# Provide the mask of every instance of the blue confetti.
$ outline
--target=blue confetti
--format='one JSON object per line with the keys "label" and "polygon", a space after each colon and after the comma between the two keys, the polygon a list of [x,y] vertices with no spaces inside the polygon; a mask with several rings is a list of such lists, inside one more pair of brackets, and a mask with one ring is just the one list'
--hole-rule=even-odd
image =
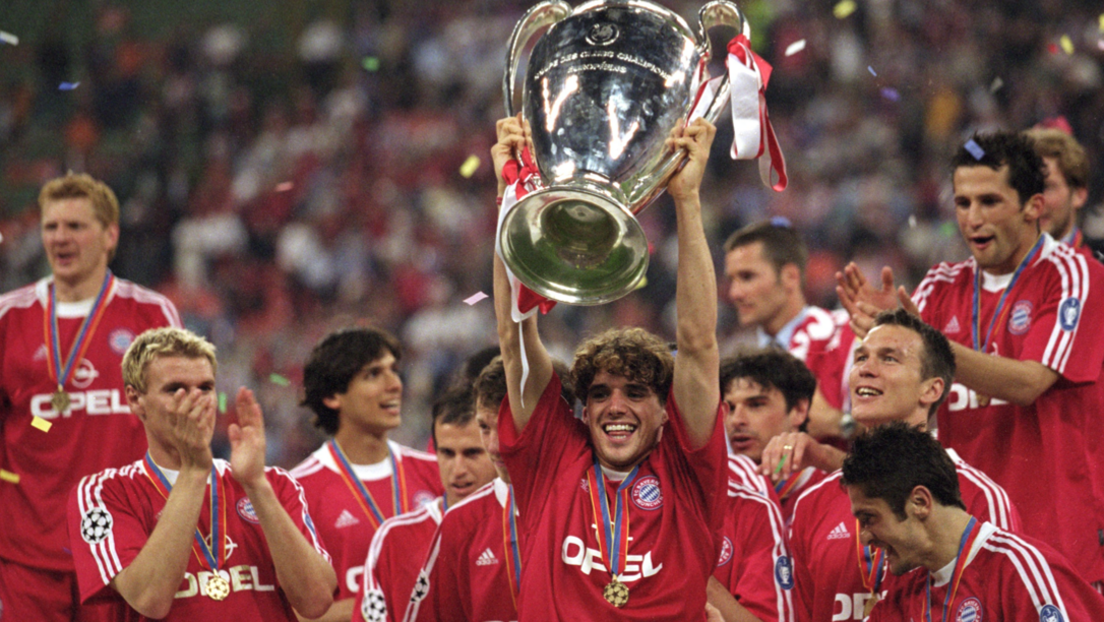
{"label": "blue confetti", "polygon": [[900,99],[900,95],[896,89],[886,87],[881,89],[881,93],[882,97],[888,100],[896,102]]}
{"label": "blue confetti", "polygon": [[773,216],[770,220],[771,225],[776,227],[791,228],[792,224],[790,220],[783,216]]}
{"label": "blue confetti", "polygon": [[76,89],[80,84],[79,80],[78,82],[61,82],[58,88],[61,91],[71,91]]}
{"label": "blue confetti", "polygon": [[875,71],[872,66],[868,66],[868,71],[875,77],[877,77],[877,73]]}
{"label": "blue confetti", "polygon": [[985,153],[984,150],[976,143],[974,139],[971,139],[965,143],[964,147],[975,159],[980,161],[984,157]]}

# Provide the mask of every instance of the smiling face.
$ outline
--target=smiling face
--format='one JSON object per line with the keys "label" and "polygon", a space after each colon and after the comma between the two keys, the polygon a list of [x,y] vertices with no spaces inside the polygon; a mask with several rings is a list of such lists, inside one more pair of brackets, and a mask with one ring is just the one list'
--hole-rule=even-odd
{"label": "smiling face", "polygon": [[800,279],[798,271],[790,264],[784,266],[781,274],[765,256],[763,250],[763,242],[759,241],[731,249],[725,256],[725,274],[729,281],[727,296],[737,311],[742,326],[761,326],[772,335],[791,318],[786,312],[789,307],[792,293],[786,268],[794,268],[790,271],[797,275],[798,287]]}
{"label": "smiling face", "polygon": [[80,300],[87,288],[95,289],[102,282],[112,252],[117,245],[119,229],[117,225],[106,225],[96,218],[91,199],[83,197],[76,197],[51,201],[45,204],[42,210],[41,227],[43,245],[55,279],[59,286],[59,297],[64,298],[64,289],[76,290],[79,297],[71,301]]}
{"label": "smiling face", "polygon": [[354,428],[364,433],[379,436],[396,427],[401,423],[400,411],[403,385],[399,373],[397,360],[391,352],[385,350],[383,356],[367,364],[353,377],[345,391],[326,398],[324,404],[338,412],[339,432],[344,428]]}
{"label": "smiling face", "polygon": [[445,490],[447,501],[450,507],[495,478],[495,466],[481,442],[481,432],[477,420],[473,419],[462,425],[446,423],[437,423],[435,431],[435,449],[441,477]]}
{"label": "smiling face", "polygon": [[995,275],[1012,273],[1021,260],[1029,251],[1038,236],[1037,227],[1038,214],[1043,201],[1042,195],[1035,195],[1022,200],[1008,182],[1009,168],[1006,164],[996,171],[984,165],[958,167],[954,173],[954,200],[959,229],[979,266],[985,271]]}
{"label": "smiling face", "polygon": [[629,470],[646,457],[659,441],[663,425],[666,421],[666,412],[663,403],[651,387],[604,371],[598,371],[587,392],[583,418],[589,429],[594,450],[601,465],[620,471]]}
{"label": "smiling face", "polygon": [[725,431],[733,452],[746,455],[758,463],[761,459],[763,450],[771,438],[785,432],[796,431],[807,415],[808,401],[802,400],[792,409],[788,411],[783,393],[775,387],[765,388],[751,379],[737,377],[730,382],[723,398],[727,411],[724,418]]}
{"label": "smiling face", "polygon": [[912,425],[926,425],[929,407],[943,394],[943,379],[938,377],[922,379],[923,340],[919,334],[906,327],[894,325],[880,325],[872,329],[854,352],[854,362],[849,378],[852,409],[852,415],[857,422],[869,427],[893,421],[903,421]]}
{"label": "smiling face", "polygon": [[864,545],[879,548],[885,551],[886,560],[892,573],[899,576],[923,565],[923,560],[927,559],[931,544],[920,520],[910,512],[906,503],[906,516],[903,520],[893,512],[889,505],[884,499],[867,497],[860,486],[845,486],[851,502],[852,513],[859,522],[860,540]]}

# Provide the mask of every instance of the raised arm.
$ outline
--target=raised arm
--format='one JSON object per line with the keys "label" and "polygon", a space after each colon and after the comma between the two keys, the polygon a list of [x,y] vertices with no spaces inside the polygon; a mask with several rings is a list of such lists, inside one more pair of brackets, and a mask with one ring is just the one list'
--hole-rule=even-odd
{"label": "raised arm", "polygon": [[[514,322],[511,316],[513,305],[510,285],[504,264],[496,252],[494,259],[494,297],[498,336],[507,379],[508,397],[515,425],[519,432],[524,429],[538,400],[551,378],[553,371],[552,360],[539,337],[535,314],[518,324]],[[503,174],[503,168],[509,161],[520,157],[521,151],[530,140],[528,123],[519,116],[498,120],[496,127],[498,142],[490,149],[498,182],[498,198],[502,199],[507,187]],[[528,364],[528,374],[522,387],[523,364]]]}
{"label": "raised arm", "polygon": [[714,126],[704,119],[697,119],[674,134],[670,142],[675,149],[685,149],[688,155],[685,165],[669,182],[668,191],[674,200],[677,218],[678,258],[676,293],[677,325],[676,333],[677,351],[674,368],[673,390],[691,441],[695,448],[706,446],[713,432],[720,400],[719,376],[719,350],[716,336],[717,304],[716,276],[711,255],[704,232],[701,214],[700,187],[716,130]]}
{"label": "raised arm", "polygon": [[300,531],[277,496],[265,473],[265,438],[262,412],[251,391],[242,387],[235,398],[238,423],[230,425],[228,430],[231,447],[231,469],[234,477],[244,488],[260,522],[275,567],[277,578],[291,605],[298,613],[309,618],[324,615],[333,601],[333,593],[337,585],[336,575],[329,561],[315,550]]}
{"label": "raised arm", "polygon": [[130,606],[145,617],[159,619],[168,615],[187,568],[212,466],[210,445],[215,423],[215,395],[197,388],[189,392],[179,389],[173,397],[174,401],[169,414],[172,419],[171,437],[181,463],[179,475],[169,494],[160,519],[135,559],[114,577],[111,584]]}

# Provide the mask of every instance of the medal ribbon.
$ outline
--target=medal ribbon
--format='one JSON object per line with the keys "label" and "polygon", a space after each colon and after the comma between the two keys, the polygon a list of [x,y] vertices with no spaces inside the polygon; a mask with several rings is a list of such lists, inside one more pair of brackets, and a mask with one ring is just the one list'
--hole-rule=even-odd
{"label": "medal ribbon", "polygon": [[779,482],[774,485],[775,490],[780,500],[786,499],[794,490],[800,482],[804,471],[793,473],[786,479]]}
{"label": "medal ribbon", "polygon": [[[216,467],[212,464],[210,483],[208,487],[210,502],[210,528],[211,546],[206,543],[198,524],[194,534],[198,549],[192,548],[202,568],[205,559],[211,570],[218,571],[225,563],[226,557],[225,542],[223,536],[226,526],[225,484],[218,475]],[[173,487],[160,468],[156,465],[147,451],[144,458],[146,476],[166,501]]]}
{"label": "medal ribbon", "polygon": [[998,317],[1002,326],[1008,309],[1003,308],[1007,299],[1025,268],[1041,248],[1044,238],[1040,235],[1034,245],[1015,270],[1009,283],[1000,296],[987,331],[984,342],[979,341],[980,331],[980,293],[982,288],[980,267],[975,267],[972,327],[974,347],[976,351],[985,352],[989,344],[994,328],[998,325]]}
{"label": "medal ribbon", "polygon": [[788,178],[784,157],[769,117],[765,95],[772,69],[769,63],[753,52],[747,31],[733,38],[728,45],[727,67],[729,75],[731,109],[734,131],[734,139],[730,152],[731,159],[759,159],[760,175],[764,185],[780,192],[788,186]]}
{"label": "medal ribbon", "polygon": [[[327,445],[337,465],[339,473],[366,515],[373,524],[374,528],[378,528],[386,518],[371,494],[354,472],[351,465],[343,452],[334,439],[330,439]],[[388,448],[388,455],[392,469],[393,515],[407,512],[405,475],[393,452]]]}
{"label": "medal ribbon", "polygon": [[870,590],[872,595],[877,595],[880,591],[880,587],[885,575],[884,550],[868,546],[862,546],[860,538],[860,526],[858,520],[856,520],[855,540],[860,573],[865,588]]}
{"label": "medal ribbon", "polygon": [[507,496],[504,508],[503,522],[504,546],[506,557],[508,578],[510,585],[512,598],[516,610],[520,583],[521,562],[518,544],[516,518],[516,507],[513,486],[509,485],[507,491]]}
{"label": "medal ribbon", "polygon": [[46,342],[49,346],[47,353],[47,366],[50,377],[58,383],[58,390],[62,390],[73,372],[75,363],[83,357],[106,309],[104,302],[114,280],[113,274],[108,270],[92,307],[82,323],[63,367],[60,346],[60,337],[57,321],[57,306],[55,286],[51,283],[48,288],[49,296],[47,306],[47,312],[44,317],[44,329]]}
{"label": "medal ribbon", "polygon": [[[941,620],[946,622],[949,608],[953,604],[955,595],[961,581],[962,575],[974,542],[980,533],[976,519],[972,516],[961,538],[954,568],[951,578],[948,584],[948,590],[943,606]],[[931,576],[930,571],[926,578],[926,599],[924,603],[923,617],[926,622],[931,622]]]}
{"label": "medal ribbon", "polygon": [[615,579],[623,572],[625,555],[628,547],[629,519],[626,509],[628,502],[628,490],[640,468],[638,464],[621,483],[617,490],[617,497],[614,515],[611,521],[609,503],[605,488],[605,476],[595,455],[594,468],[587,473],[590,497],[596,523],[600,522],[601,528],[596,531],[602,558]]}

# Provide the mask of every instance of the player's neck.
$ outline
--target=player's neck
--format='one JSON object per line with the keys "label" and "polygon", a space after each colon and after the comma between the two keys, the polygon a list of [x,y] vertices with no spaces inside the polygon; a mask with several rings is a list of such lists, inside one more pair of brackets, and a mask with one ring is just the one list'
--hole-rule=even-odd
{"label": "player's neck", "polygon": [[350,463],[363,465],[381,462],[387,458],[389,450],[386,432],[371,434],[349,427],[342,426],[336,433],[334,439],[338,444]]}
{"label": "player's neck", "polygon": [[[929,533],[932,543],[932,548],[929,555],[924,559],[923,564],[928,570],[934,572],[946,566],[957,558],[963,535],[971,517],[965,510],[952,506],[942,506],[936,503],[928,519]],[[962,551],[962,555],[968,555],[970,551]]]}
{"label": "player's neck", "polygon": [[775,316],[770,319],[763,327],[764,331],[772,337],[776,336],[787,324],[795,319],[806,306],[804,296],[791,296]]}
{"label": "player's neck", "polygon": [[152,438],[148,438],[149,444],[149,454],[155,465],[160,468],[175,471],[180,471],[182,467],[182,461],[177,451],[171,447],[163,447]]}
{"label": "player's neck", "polygon": [[54,283],[54,290],[57,301],[66,303],[77,302],[95,298],[99,292],[107,273],[107,268],[106,264],[88,275],[78,280],[66,279],[59,279],[55,274]]}

